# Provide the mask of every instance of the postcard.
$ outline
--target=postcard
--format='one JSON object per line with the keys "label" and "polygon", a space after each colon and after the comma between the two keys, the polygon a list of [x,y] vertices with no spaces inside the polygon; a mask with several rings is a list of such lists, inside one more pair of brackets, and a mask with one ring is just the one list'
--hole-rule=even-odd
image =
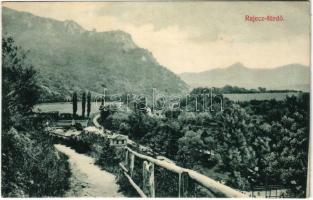
{"label": "postcard", "polygon": [[2,1],[2,98],[1,149],[1,197],[112,197],[121,198],[140,197],[147,198],[168,197],[179,198],[216,197],[239,198],[303,198],[309,196],[310,79],[310,62],[311,22],[309,1],[100,1],[93,2],[76,1],[17,1]]}

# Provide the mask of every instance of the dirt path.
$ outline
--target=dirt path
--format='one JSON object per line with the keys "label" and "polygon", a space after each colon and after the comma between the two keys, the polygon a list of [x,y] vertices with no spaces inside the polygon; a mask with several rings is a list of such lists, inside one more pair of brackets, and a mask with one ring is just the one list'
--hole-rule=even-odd
{"label": "dirt path", "polygon": [[64,145],[56,144],[55,146],[57,150],[65,154],[69,157],[69,161],[72,173],[70,189],[65,196],[68,197],[113,197],[123,197],[123,195],[118,192],[119,187],[116,183],[115,176],[105,171],[100,169],[99,167],[94,164],[94,159],[86,155],[77,153],[76,151]]}
{"label": "dirt path", "polygon": [[96,126],[98,128],[99,128],[103,127],[98,123],[98,119],[100,118],[100,114],[96,114],[92,119],[94,120],[92,121],[95,127]]}

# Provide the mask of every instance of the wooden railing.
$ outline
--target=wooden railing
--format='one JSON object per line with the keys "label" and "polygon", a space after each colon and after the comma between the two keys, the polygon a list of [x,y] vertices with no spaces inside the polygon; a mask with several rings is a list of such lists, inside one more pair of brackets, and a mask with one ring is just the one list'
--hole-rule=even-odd
{"label": "wooden railing", "polygon": [[[219,194],[216,196],[229,197],[234,197],[247,198],[248,196],[234,189],[220,183],[193,170],[188,169],[180,167],[174,164],[167,161],[161,160],[156,159],[149,156],[144,155],[135,151],[128,147],[124,147],[124,161],[119,164],[120,167],[124,174],[127,178],[129,182],[141,197],[156,197],[155,179],[154,174],[155,170],[155,166],[161,167],[178,175],[178,188],[177,197],[188,197],[188,189],[186,181],[190,179],[208,190],[214,194]],[[142,188],[139,187],[137,183],[133,180],[135,165],[135,158],[143,160],[142,169]]]}
{"label": "wooden railing", "polygon": [[[173,163],[163,160],[156,159],[150,156],[145,155],[137,152],[127,146],[119,147],[122,152],[121,158],[123,161],[119,163],[119,167],[121,171],[121,175],[124,175],[128,181],[141,197],[153,197],[160,196],[156,190],[160,185],[155,185],[155,176],[156,168],[168,171],[176,177],[174,181],[178,188],[177,189],[175,195],[177,197],[198,197],[194,194],[191,194],[190,189],[190,181],[200,186],[209,191],[210,194],[214,193],[213,194],[218,197],[229,197],[248,198],[248,196],[232,188],[218,182],[208,177],[193,170],[188,169],[178,166]],[[76,138],[76,136],[72,137],[72,136],[69,137],[54,133],[55,132],[50,132],[51,135],[58,137],[62,137],[63,139]],[[138,178],[134,179],[135,174],[133,173],[140,170],[141,176],[140,185],[138,182]],[[139,160],[143,161],[141,165],[135,165],[135,160]],[[96,134],[100,137],[104,137],[107,138],[106,134]],[[171,181],[171,177],[166,177],[167,180],[164,180],[164,182]],[[158,180],[161,177],[156,177]],[[158,190],[161,192],[161,189]]]}

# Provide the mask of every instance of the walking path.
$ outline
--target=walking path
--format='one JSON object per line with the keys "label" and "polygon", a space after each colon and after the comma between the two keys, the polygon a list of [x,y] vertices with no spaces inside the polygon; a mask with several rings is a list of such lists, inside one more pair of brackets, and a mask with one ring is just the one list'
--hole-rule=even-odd
{"label": "walking path", "polygon": [[94,159],[86,155],[77,153],[76,151],[64,145],[58,144],[54,145],[57,150],[65,154],[69,157],[69,161],[72,174],[70,181],[71,181],[70,185],[70,189],[65,196],[68,197],[81,197],[85,196],[90,197],[124,197],[119,191],[118,193],[119,187],[116,183],[115,176],[112,174],[100,169],[99,167],[94,164]]}
{"label": "walking path", "polygon": [[99,117],[100,119],[100,114],[96,114],[93,118],[93,122],[94,126],[98,127],[96,128],[101,128],[101,126],[98,122]]}

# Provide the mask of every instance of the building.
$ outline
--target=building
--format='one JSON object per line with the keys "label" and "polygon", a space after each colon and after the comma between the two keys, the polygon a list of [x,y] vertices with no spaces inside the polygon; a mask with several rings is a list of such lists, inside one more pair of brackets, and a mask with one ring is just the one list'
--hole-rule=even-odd
{"label": "building", "polygon": [[110,146],[118,147],[122,147],[127,145],[127,143],[128,137],[123,135],[117,134],[113,134],[115,135],[109,135],[108,138],[110,142]]}

